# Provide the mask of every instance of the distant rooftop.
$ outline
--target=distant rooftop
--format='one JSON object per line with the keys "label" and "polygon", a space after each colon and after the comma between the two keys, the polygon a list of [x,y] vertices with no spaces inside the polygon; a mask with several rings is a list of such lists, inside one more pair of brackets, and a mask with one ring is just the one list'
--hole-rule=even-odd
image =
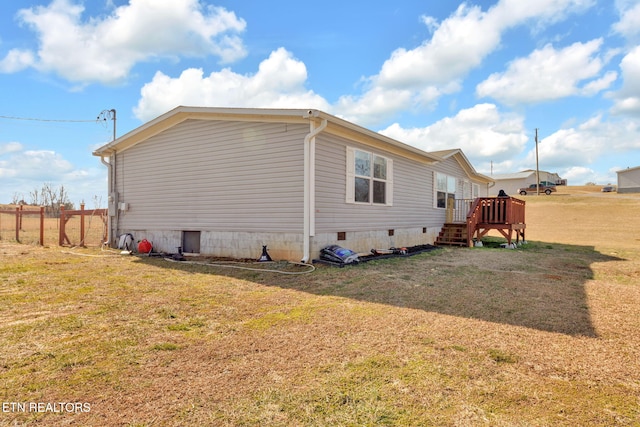
{"label": "distant rooftop", "polygon": [[505,174],[494,174],[490,176],[495,180],[499,180],[520,179],[529,177],[533,173],[535,173],[535,171],[523,171],[521,172]]}

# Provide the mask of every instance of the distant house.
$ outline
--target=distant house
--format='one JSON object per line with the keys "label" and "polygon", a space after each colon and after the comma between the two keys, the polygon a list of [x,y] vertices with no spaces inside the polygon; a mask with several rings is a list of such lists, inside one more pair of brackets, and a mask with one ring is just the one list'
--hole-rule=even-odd
{"label": "distant house", "polygon": [[[489,193],[492,196],[496,196],[500,190],[504,190],[508,195],[517,195],[517,190],[523,187],[527,187],[532,184],[536,183],[536,170],[525,170],[517,173],[503,174],[495,174],[490,177],[496,182],[494,186],[490,188]],[[547,182],[558,185],[566,185],[567,181],[561,178],[558,174],[545,171],[539,171],[539,182]]]}
{"label": "distant house", "polygon": [[640,192],[640,166],[637,167],[624,169],[624,170],[617,171],[617,193],[635,193]]}
{"label": "distant house", "polygon": [[136,240],[148,239],[158,251],[176,252],[179,246],[184,252],[239,258],[257,258],[266,244],[273,259],[311,261],[325,245],[336,244],[359,252],[373,249],[433,243],[445,221],[446,206],[456,198],[487,196],[492,179],[476,172],[461,150],[428,153],[318,110],[178,107],[94,151],[108,168],[110,237],[113,244],[121,234],[131,233]]}

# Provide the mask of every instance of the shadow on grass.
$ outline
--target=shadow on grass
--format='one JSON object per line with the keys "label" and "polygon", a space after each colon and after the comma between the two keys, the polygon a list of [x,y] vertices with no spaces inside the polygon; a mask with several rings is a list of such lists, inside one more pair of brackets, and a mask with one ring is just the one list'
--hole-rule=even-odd
{"label": "shadow on grass", "polygon": [[139,261],[192,273],[223,275],[264,285],[299,291],[317,295],[336,296],[365,302],[419,310],[576,336],[597,337],[591,320],[585,286],[594,275],[591,265],[595,263],[623,260],[596,251],[593,247],[529,242],[523,249],[465,248],[439,250],[406,258],[385,259],[342,268],[318,265],[316,271],[310,274],[292,275],[239,270],[165,261],[160,259],[142,257]]}

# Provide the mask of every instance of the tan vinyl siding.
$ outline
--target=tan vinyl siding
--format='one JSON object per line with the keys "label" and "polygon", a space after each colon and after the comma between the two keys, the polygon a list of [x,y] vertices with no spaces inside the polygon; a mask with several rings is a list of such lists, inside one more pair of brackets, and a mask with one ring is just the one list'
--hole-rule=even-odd
{"label": "tan vinyl siding", "polygon": [[[440,173],[457,178],[456,179],[456,188],[455,199],[468,199],[472,198],[473,184],[479,184],[479,196],[482,197],[487,196],[486,183],[482,183],[478,181],[474,181],[468,176],[455,158],[451,157],[439,163],[435,164],[432,168],[433,174]],[[436,201],[435,199],[436,191],[433,187],[433,200],[432,205],[434,213],[434,217],[442,224],[444,223],[446,216],[446,209],[436,207]],[[465,185],[467,185],[466,192],[465,194]],[[467,184],[464,183],[465,180]]]}
{"label": "tan vinyl siding", "polygon": [[[466,174],[458,162],[453,158],[448,158],[442,162],[435,164],[432,169],[435,172],[441,173],[456,178],[456,198],[459,199],[471,197],[469,194],[463,194],[463,181],[467,181],[470,187],[474,183],[478,183],[471,180]],[[435,195],[435,188],[434,193]]]}
{"label": "tan vinyl siding", "polygon": [[[445,219],[445,210],[435,208],[434,172],[439,172],[456,178],[457,198],[463,198],[463,181],[467,180],[470,191],[475,182],[469,178],[456,159],[452,157],[435,164],[422,163],[363,145],[332,135],[322,134],[317,138],[316,171],[316,233],[324,233],[342,231],[357,231],[441,227]],[[347,146],[388,157],[393,160],[393,206],[388,206],[355,204],[346,202],[347,156]],[[481,184],[481,193],[483,188],[487,184]]]}
{"label": "tan vinyl siding", "polygon": [[129,203],[129,210],[120,214],[119,226],[120,230],[133,229],[297,232],[302,231],[303,201],[303,141],[309,126],[279,123],[240,122],[188,120],[118,154],[116,164],[119,201]]}
{"label": "tan vinyl siding", "polygon": [[[383,150],[376,149],[329,134],[321,134],[316,140],[316,232],[384,230],[397,228],[426,227],[434,223],[432,204],[432,174],[429,165],[401,157]],[[351,147],[387,157],[393,161],[393,206],[346,203],[346,175],[347,147]]]}

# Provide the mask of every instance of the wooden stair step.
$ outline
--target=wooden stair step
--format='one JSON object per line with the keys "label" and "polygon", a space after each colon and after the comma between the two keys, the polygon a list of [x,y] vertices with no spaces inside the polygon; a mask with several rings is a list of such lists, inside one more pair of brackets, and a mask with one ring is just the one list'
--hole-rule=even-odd
{"label": "wooden stair step", "polygon": [[467,224],[454,224],[448,223],[443,226],[435,242],[436,245],[465,246],[469,245],[468,244]]}

